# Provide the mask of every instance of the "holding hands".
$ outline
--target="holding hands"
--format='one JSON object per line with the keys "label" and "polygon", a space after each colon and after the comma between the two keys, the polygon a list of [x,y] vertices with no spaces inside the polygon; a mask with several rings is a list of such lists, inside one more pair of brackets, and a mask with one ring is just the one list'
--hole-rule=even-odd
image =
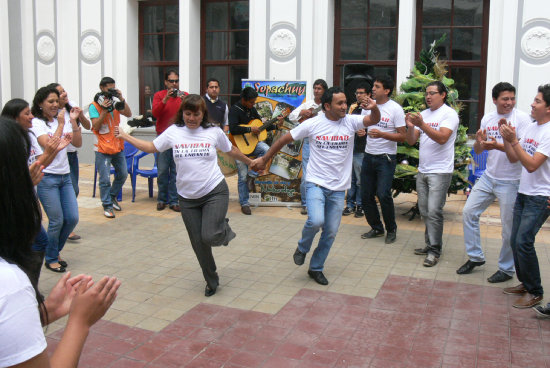
{"label": "holding hands", "polygon": [[265,170],[266,164],[263,158],[264,157],[259,157],[255,159],[253,159],[249,166],[252,170],[256,171],[260,171]]}

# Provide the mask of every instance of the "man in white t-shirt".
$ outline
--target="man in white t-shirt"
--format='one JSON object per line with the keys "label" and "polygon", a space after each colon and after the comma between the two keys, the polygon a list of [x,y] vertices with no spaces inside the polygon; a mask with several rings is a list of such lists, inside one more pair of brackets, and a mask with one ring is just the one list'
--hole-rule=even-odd
{"label": "man in white t-shirt", "polygon": [[[547,159],[550,155],[550,84],[538,87],[538,92],[531,106],[531,116],[536,122],[528,126],[521,136],[517,136],[514,128],[504,118],[499,121],[501,135],[504,141],[504,149],[510,162],[521,162],[522,169],[519,188],[513,211],[513,221],[510,240],[517,278],[521,283],[516,286],[503,289],[505,294],[522,296],[512,304],[517,308],[530,308],[540,303],[544,299],[538,260],[534,244],[536,235],[550,214],[550,210],[547,203],[550,196],[550,163]],[[537,314],[547,317],[549,311],[547,307],[536,307]]]}
{"label": "man in white t-shirt", "polygon": [[508,82],[500,82],[493,87],[492,92],[493,102],[496,106],[496,110],[485,115],[476,134],[476,140],[473,147],[476,154],[481,154],[484,150],[488,150],[487,165],[484,173],[474,186],[463,209],[463,221],[464,239],[468,261],[457,270],[457,274],[468,274],[476,267],[485,264],[485,257],[481,245],[479,221],[480,216],[496,198],[500,206],[500,212],[502,231],[502,244],[498,264],[498,270],[486,280],[491,283],[499,283],[511,279],[515,271],[510,239],[513,215],[513,207],[515,202],[521,174],[521,165],[517,163],[511,163],[506,156],[498,123],[501,119],[505,119],[515,127],[517,135],[521,136],[526,128],[531,124],[532,119],[525,113],[515,109],[515,87]]}
{"label": "man in white t-shirt", "polygon": [[[321,97],[328,88],[326,81],[322,79],[316,79],[313,85],[313,92],[314,98],[305,102],[296,108],[289,114],[288,119],[294,123],[300,123],[316,116],[321,110]],[[307,215],[306,198],[306,182],[305,180],[310,151],[308,138],[304,138],[302,146],[302,174],[300,187],[301,201],[301,214]]]}
{"label": "man in white t-shirt", "polygon": [[407,113],[406,120],[408,129],[406,138],[408,145],[414,145],[419,138],[419,164],[416,185],[419,211],[425,222],[425,247],[415,249],[415,254],[427,256],[422,264],[426,267],[431,267],[437,264],[442,251],[443,211],[454,168],[454,143],[456,138],[459,121],[458,115],[455,110],[445,104],[448,92],[444,84],[438,80],[428,84],[426,88],[426,104],[429,108],[419,113]]}
{"label": "man in white t-shirt", "polygon": [[[372,97],[375,99],[381,115],[380,121],[375,125],[368,127],[367,142],[362,164],[361,175],[362,202],[366,219],[371,228],[369,232],[364,233],[361,237],[365,239],[378,237],[384,235],[384,225],[387,232],[385,243],[390,244],[396,241],[396,230],[395,211],[391,189],[396,166],[397,142],[404,142],[406,135],[406,127],[404,111],[400,105],[389,98],[394,88],[394,80],[389,76],[384,75],[376,77],[372,90]],[[375,195],[378,197],[384,221],[383,226],[375,199]]]}
{"label": "man in white t-shirt", "polygon": [[309,276],[322,285],[327,285],[328,281],[323,273],[324,264],[337,233],[344,204],[345,190],[350,188],[354,137],[355,132],[368,126],[378,123],[380,114],[375,101],[368,97],[361,107],[372,111],[370,115],[347,115],[347,105],[345,93],[340,87],[331,87],[323,95],[321,101],[324,113],[314,118],[307,120],[276,141],[265,155],[255,160],[252,165],[254,169],[263,169],[270,158],[284,146],[292,141],[308,137],[310,141],[310,156],[306,180],[306,204],[308,212],[308,218],[302,231],[302,237],[293,256],[295,264],[302,265],[316,235],[319,230],[323,229],[317,247],[313,253],[308,272]]}

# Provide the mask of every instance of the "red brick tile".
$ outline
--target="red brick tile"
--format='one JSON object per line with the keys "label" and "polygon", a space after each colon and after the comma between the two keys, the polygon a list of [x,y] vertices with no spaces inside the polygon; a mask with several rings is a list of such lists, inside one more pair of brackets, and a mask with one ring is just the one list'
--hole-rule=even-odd
{"label": "red brick tile", "polygon": [[510,365],[510,351],[508,347],[503,347],[499,349],[497,348],[491,348],[480,346],[478,349],[478,353],[477,355],[478,359],[489,361],[494,361],[499,362]]}
{"label": "red brick tile", "polygon": [[270,326],[266,325],[261,328],[260,328],[256,334],[257,337],[261,338],[265,338],[279,341],[284,339],[289,333],[291,329],[274,326]]}
{"label": "red brick tile", "polygon": [[330,324],[329,324],[323,332],[322,336],[327,336],[344,339],[350,339],[356,331],[357,327],[354,328],[350,327],[343,327],[338,325]]}
{"label": "red brick tile", "polygon": [[380,345],[375,357],[376,359],[389,360],[393,360],[403,362],[405,362],[409,355],[410,351],[409,349],[400,348],[392,346],[388,346]]}
{"label": "red brick tile", "polygon": [[237,351],[236,349],[232,349],[221,345],[215,344],[211,344],[206,346],[206,348],[198,355],[202,358],[223,362],[228,361]]}
{"label": "red brick tile", "polygon": [[454,330],[450,330],[447,339],[447,344],[458,344],[473,345],[477,345],[478,341],[478,335],[477,331],[472,331]]}
{"label": "red brick tile", "polygon": [[479,345],[482,346],[493,348],[505,347],[509,349],[510,344],[510,340],[509,337],[501,337],[494,335],[490,335],[480,334],[479,337]]}
{"label": "red brick tile", "polygon": [[305,346],[289,343],[284,343],[279,345],[273,355],[275,356],[279,356],[292,359],[301,359],[308,350],[309,348]]}
{"label": "red brick tile", "polygon": [[250,352],[254,352],[265,355],[270,355],[275,348],[279,345],[279,341],[271,339],[260,338],[256,338],[248,341],[242,348],[242,349]]}
{"label": "red brick tile", "polygon": [[510,349],[514,352],[528,353],[536,355],[542,355],[543,353],[542,342],[534,340],[526,340],[519,338],[511,337]]}
{"label": "red brick tile", "polygon": [[510,333],[510,329],[507,325],[497,324],[486,324],[484,320],[480,325],[480,334],[484,334],[489,335],[501,337],[509,337]]}
{"label": "red brick tile", "polygon": [[132,343],[139,344],[143,343],[149,340],[154,334],[154,332],[145,330],[138,328],[132,327],[134,328],[128,328],[126,329],[118,335],[118,338],[128,341]]}
{"label": "red brick tile", "polygon": [[336,368],[364,368],[369,367],[372,358],[367,356],[355,355],[346,353],[342,353],[339,357],[334,366]]}
{"label": "red brick tile", "polygon": [[262,324],[268,321],[271,317],[271,315],[264,313],[252,311],[245,311],[247,312],[241,314],[239,318],[240,323],[241,322],[248,322],[254,324]]}
{"label": "red brick tile", "polygon": [[505,363],[496,361],[489,361],[481,359],[478,359],[477,362],[477,368],[498,368],[509,367],[510,365],[509,363]]}
{"label": "red brick tile", "polygon": [[510,335],[512,339],[517,338],[529,340],[535,340],[540,341],[541,339],[541,335],[538,328],[526,328],[514,327],[510,327]]}
{"label": "red brick tile", "polygon": [[186,339],[181,341],[169,351],[177,352],[185,354],[189,354],[194,356],[203,350],[206,346],[211,343],[207,341],[203,341]]}
{"label": "red brick tile", "polygon": [[224,332],[223,330],[213,329],[202,327],[200,327],[196,329],[196,330],[189,334],[187,338],[194,340],[213,341],[220,337]]}
{"label": "red brick tile", "polygon": [[448,355],[444,355],[443,360],[442,367],[449,368],[476,368],[476,360],[474,356],[466,356]]}
{"label": "red brick tile", "polygon": [[384,331],[388,329],[391,325],[391,321],[373,319],[369,318],[365,318],[360,324],[360,329],[379,331]]}
{"label": "red brick tile", "polygon": [[224,366],[224,364],[218,361],[211,360],[200,357],[197,357],[186,365],[184,366],[187,368],[220,368]]}
{"label": "red brick tile", "polygon": [[203,325],[206,327],[213,329],[225,330],[232,326],[235,322],[235,320],[228,319],[224,314],[220,313],[215,316],[205,321]]}
{"label": "red brick tile", "polygon": [[447,355],[471,356],[475,356],[477,352],[477,347],[476,345],[472,345],[452,344],[448,342],[447,343],[444,350],[444,354]]}
{"label": "red brick tile", "polygon": [[140,368],[145,367],[146,363],[147,362],[143,362],[130,359],[123,357],[111,363],[108,367],[119,368]]}
{"label": "red brick tile", "polygon": [[369,367],[374,368],[403,368],[403,362],[399,362],[390,360],[387,360],[376,358],[371,361],[371,362]]}
{"label": "red brick tile", "polygon": [[188,363],[192,361],[195,355],[189,354],[185,354],[180,352],[174,351],[170,351],[166,352],[154,360],[149,364],[155,365],[161,367],[170,368],[174,368],[181,367]]}
{"label": "red brick tile", "polygon": [[316,343],[315,342],[314,348],[321,350],[323,350],[342,351],[347,344],[348,342],[347,340],[343,339],[334,338],[325,336],[320,336]]}
{"label": "red brick tile", "polygon": [[462,320],[466,320],[470,322],[471,323],[479,323],[481,319],[481,314],[479,310],[479,306],[477,309],[473,308],[467,309],[458,309],[455,307],[452,314],[452,318],[455,319]]}
{"label": "red brick tile", "polygon": [[300,345],[304,345],[308,346],[312,345],[316,342],[320,335],[316,334],[313,334],[301,331],[299,329],[295,329],[288,334],[286,339],[285,340],[286,342]]}
{"label": "red brick tile", "polygon": [[216,339],[214,342],[221,345],[231,348],[241,348],[248,341],[253,337],[248,335],[233,332],[235,331],[229,331],[224,334]]}
{"label": "red brick tile", "polygon": [[311,321],[306,318],[303,318],[297,322],[295,329],[308,333],[316,334],[320,335],[324,330],[326,326],[326,324],[318,322]]}
{"label": "red brick tile", "polygon": [[231,358],[229,362],[235,364],[246,367],[250,367],[252,368],[259,367],[266,358],[266,356],[258,354],[245,351],[239,351]]}
{"label": "red brick tile", "polygon": [[134,359],[148,362],[152,361],[161,355],[165,353],[165,351],[163,348],[154,346],[141,346],[126,354],[127,357]]}
{"label": "red brick tile", "polygon": [[366,317],[373,319],[382,320],[386,320],[391,321],[397,313],[393,311],[383,310],[382,309],[370,308],[367,314],[366,313]]}
{"label": "red brick tile", "polygon": [[271,356],[266,360],[262,366],[262,368],[296,368],[301,367],[301,362],[299,361],[283,357],[277,356]]}
{"label": "red brick tile", "polygon": [[127,353],[133,349],[137,347],[137,344],[124,340],[112,339],[110,342],[103,345],[98,348],[99,350],[110,353],[114,354],[123,355]]}
{"label": "red brick tile", "polygon": [[425,352],[412,352],[409,356],[406,362],[406,366],[409,368],[437,368],[441,367],[442,358],[441,354],[432,354]]}
{"label": "red brick tile", "polygon": [[544,367],[546,363],[543,355],[539,354],[523,353],[512,351],[511,356],[511,360],[513,365],[525,367]]}
{"label": "red brick tile", "polygon": [[115,355],[108,353],[95,350],[94,352],[88,353],[83,352],[80,358],[78,367],[105,367],[117,360],[121,357],[119,355]]}
{"label": "red brick tile", "polygon": [[162,333],[176,336],[180,338],[184,338],[192,332],[196,330],[197,328],[198,327],[184,324],[177,324],[173,323],[165,327],[162,331]]}
{"label": "red brick tile", "polygon": [[[392,346],[404,349],[411,350],[414,343],[414,339],[413,335],[396,334],[392,334],[387,336],[382,340],[380,340],[380,345]],[[403,332],[407,332],[405,329]]]}
{"label": "red brick tile", "polygon": [[311,348],[303,355],[302,361],[307,362],[311,362],[320,364],[330,366],[334,365],[337,361],[338,355],[332,351],[320,350],[315,348]]}
{"label": "red brick tile", "polygon": [[453,309],[449,307],[430,306],[428,305],[423,313],[427,316],[431,316],[447,318],[451,318],[453,314]]}

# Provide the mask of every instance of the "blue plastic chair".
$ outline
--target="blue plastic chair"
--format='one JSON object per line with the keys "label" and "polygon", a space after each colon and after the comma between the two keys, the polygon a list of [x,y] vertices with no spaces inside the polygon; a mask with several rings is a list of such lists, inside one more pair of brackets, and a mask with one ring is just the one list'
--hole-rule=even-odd
{"label": "blue plastic chair", "polygon": [[150,154],[146,152],[141,152],[134,156],[133,166],[131,178],[132,188],[132,202],[136,201],[135,200],[136,180],[138,175],[147,178],[148,180],[149,198],[153,197],[153,179],[158,177],[158,171],[157,166],[158,154],[156,153],[153,155],[155,156],[154,165],[152,169],[139,169],[139,160],[146,156]]}
{"label": "blue plastic chair", "polygon": [[[133,159],[138,150],[135,146],[127,142],[124,142],[124,150],[127,166],[128,173],[131,175],[131,171],[133,168]],[[96,188],[97,178],[98,172],[97,167],[95,167],[93,193],[94,198],[96,194]],[[122,189],[117,196],[117,200],[120,201],[122,200]],[[114,175],[115,171],[114,167],[111,166],[110,171],[110,175]]]}
{"label": "blue plastic chair", "polygon": [[476,154],[474,150],[472,149],[471,153],[473,161],[469,166],[469,175],[468,180],[473,184],[482,176],[486,168],[488,153],[486,150],[479,154]]}

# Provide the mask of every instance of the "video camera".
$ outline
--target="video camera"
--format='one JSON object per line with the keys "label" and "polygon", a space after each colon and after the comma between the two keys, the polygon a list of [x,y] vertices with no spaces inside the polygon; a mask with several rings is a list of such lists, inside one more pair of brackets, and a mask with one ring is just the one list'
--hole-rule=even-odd
{"label": "video camera", "polygon": [[105,100],[109,100],[113,103],[107,108],[108,112],[112,112],[115,109],[119,111],[124,110],[125,104],[124,102],[120,101],[120,97],[116,89],[110,88],[106,91],[101,91],[97,93],[94,97],[94,101],[100,105],[102,105]]}

